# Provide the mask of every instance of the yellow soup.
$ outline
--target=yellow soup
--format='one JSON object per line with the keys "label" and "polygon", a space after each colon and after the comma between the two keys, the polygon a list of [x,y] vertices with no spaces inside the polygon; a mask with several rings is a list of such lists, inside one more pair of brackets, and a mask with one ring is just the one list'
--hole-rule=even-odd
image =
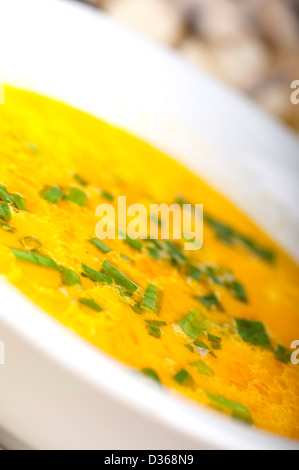
{"label": "yellow soup", "polygon": [[[6,88],[6,105],[0,106],[0,272],[24,293],[58,320],[104,351],[155,380],[199,402],[266,430],[299,439],[299,366],[291,362],[291,344],[299,338],[299,270],[297,265],[243,214],[224,198],[180,165],[131,135],[67,106],[30,93]],[[128,204],[140,203],[148,208],[153,203],[204,203],[204,243],[202,249],[195,251],[184,251],[184,242],[179,240],[121,239],[99,241],[95,236],[97,205],[107,203],[116,206],[118,196],[127,196]]]}

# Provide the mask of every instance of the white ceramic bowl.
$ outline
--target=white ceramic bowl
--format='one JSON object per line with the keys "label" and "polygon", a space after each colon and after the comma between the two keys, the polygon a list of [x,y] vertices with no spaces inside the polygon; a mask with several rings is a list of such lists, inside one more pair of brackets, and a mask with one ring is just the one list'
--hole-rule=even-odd
{"label": "white ceramic bowl", "polygon": [[[297,239],[299,223],[298,206],[299,145],[297,137],[246,99],[205,73],[190,66],[174,53],[148,42],[90,8],[64,0],[0,0],[0,44],[1,48],[0,79],[17,86],[36,91],[64,101],[127,129],[151,142],[202,174],[257,221],[295,257],[299,259]],[[56,322],[1,278],[0,283],[0,339],[6,343],[6,365],[0,367],[0,442],[9,448],[64,449],[278,449],[298,448],[298,443],[242,425],[214,411],[190,402],[170,391],[163,390],[96,349]]]}

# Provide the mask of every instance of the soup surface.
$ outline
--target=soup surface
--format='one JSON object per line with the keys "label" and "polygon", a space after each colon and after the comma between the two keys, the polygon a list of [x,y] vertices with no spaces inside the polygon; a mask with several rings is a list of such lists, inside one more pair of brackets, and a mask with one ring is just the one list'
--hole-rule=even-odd
{"label": "soup surface", "polygon": [[[285,253],[232,204],[183,167],[143,142],[120,130],[65,105],[27,92],[6,88],[6,105],[0,106],[0,273],[52,316],[107,353],[165,386],[176,390],[201,403],[212,407],[242,421],[282,435],[299,438],[299,366],[291,363],[291,343],[299,338],[299,268]],[[126,196],[129,204],[140,203],[149,208],[152,203],[204,204],[204,243],[201,250],[184,252],[184,242],[179,240],[121,239],[99,241],[95,235],[97,205],[107,203],[117,207],[117,196]],[[157,219],[158,230],[163,226],[163,220]]]}

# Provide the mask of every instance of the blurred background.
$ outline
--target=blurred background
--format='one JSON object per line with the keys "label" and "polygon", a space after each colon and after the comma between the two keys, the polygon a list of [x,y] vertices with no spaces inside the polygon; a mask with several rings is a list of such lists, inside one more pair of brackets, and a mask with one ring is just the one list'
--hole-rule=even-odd
{"label": "blurred background", "polygon": [[292,81],[299,80],[299,0],[78,0],[90,4],[107,12],[122,22],[144,34],[170,47],[177,49],[189,60],[203,67],[249,95],[273,114],[299,132],[299,107],[292,104],[290,100],[290,86]]}

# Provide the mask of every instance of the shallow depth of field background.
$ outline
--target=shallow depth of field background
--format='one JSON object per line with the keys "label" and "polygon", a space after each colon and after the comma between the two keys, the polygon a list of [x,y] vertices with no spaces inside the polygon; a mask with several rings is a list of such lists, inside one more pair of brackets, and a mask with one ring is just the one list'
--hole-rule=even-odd
{"label": "shallow depth of field background", "polygon": [[251,96],[264,107],[299,132],[299,107],[292,104],[290,100],[290,86],[292,81],[299,80],[299,0],[80,0],[102,9],[129,26],[160,42],[177,49],[189,60],[200,65]]}

